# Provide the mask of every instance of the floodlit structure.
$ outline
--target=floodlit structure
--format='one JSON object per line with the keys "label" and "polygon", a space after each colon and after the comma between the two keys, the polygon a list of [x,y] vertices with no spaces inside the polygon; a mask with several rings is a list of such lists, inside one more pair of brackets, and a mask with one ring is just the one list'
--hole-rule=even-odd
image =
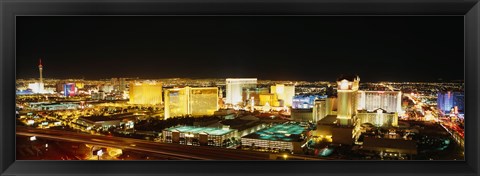
{"label": "floodlit structure", "polygon": [[293,98],[292,108],[295,109],[310,109],[314,107],[314,103],[316,99],[323,99],[327,97],[324,95],[295,95]]}
{"label": "floodlit structure", "polygon": [[190,88],[189,108],[190,110],[189,114],[193,116],[212,115],[219,109],[218,102],[218,87],[201,87],[197,88]]}
{"label": "floodlit structure", "polygon": [[439,92],[437,96],[437,107],[445,113],[452,113],[452,109],[454,111],[453,113],[457,114],[464,111],[464,103],[465,105],[464,97],[464,93],[462,92],[456,92],[449,91],[445,92]]}
{"label": "floodlit structure", "polygon": [[268,103],[271,106],[276,106],[274,107],[280,106],[280,104],[277,98],[277,95],[275,94],[267,93],[265,94],[260,94],[259,97],[260,101],[259,99],[259,104],[260,106],[264,106]]}
{"label": "floodlit structure", "polygon": [[255,147],[275,149],[282,150],[286,150],[297,153],[301,153],[302,151],[301,145],[305,143],[308,139],[307,138],[309,131],[298,123],[287,122],[287,123],[275,125],[271,127],[263,129],[254,133],[244,136],[241,139],[243,146]]}
{"label": "floodlit structure", "polygon": [[396,112],[389,112],[383,109],[380,109],[380,108],[373,111],[367,111],[363,110],[358,112],[357,115],[358,122],[360,125],[363,124],[368,123],[373,125],[377,127],[397,127],[398,125],[398,113]]}
{"label": "floodlit structure", "polygon": [[338,84],[337,91],[338,100],[337,105],[337,119],[339,120],[339,124],[342,125],[352,125],[352,119],[356,114],[357,107],[358,105],[357,94],[359,86],[360,78],[357,76],[353,76],[355,77],[349,76],[351,77],[340,77],[337,81],[337,86]]}
{"label": "floodlit structure", "polygon": [[358,91],[358,110],[363,110],[372,111],[379,108],[386,110],[388,112],[395,112],[399,113],[402,112],[401,105],[402,94],[401,91]]}
{"label": "floodlit structure", "polygon": [[174,88],[165,90],[165,119],[172,117],[190,115],[194,116],[213,115],[215,111],[219,110],[218,101],[218,87],[198,87],[194,88],[190,87],[185,87],[183,88]]}
{"label": "floodlit structure", "polygon": [[105,116],[85,116],[79,117],[75,122],[87,128],[88,127],[100,128],[107,129],[111,127],[119,127],[123,125],[125,125],[125,129],[129,129],[133,128],[136,121],[138,117],[141,117],[139,115],[127,114],[117,114],[119,115]]}
{"label": "floodlit structure", "polygon": [[228,128],[215,128],[205,127],[183,126],[178,126],[172,127],[163,130],[162,135],[164,141],[168,143],[176,143],[184,145],[205,146],[216,146],[227,147],[227,142],[234,138],[239,136],[237,130]]}
{"label": "floodlit structure", "polygon": [[75,83],[67,83],[63,85],[64,89],[63,87],[64,95],[66,97],[75,96],[76,94],[76,90]]}
{"label": "floodlit structure", "polygon": [[146,81],[142,82],[132,82],[130,83],[129,92],[129,103],[131,104],[146,105],[153,105],[162,104],[162,84],[158,82],[152,81]]}
{"label": "floodlit structure", "polygon": [[39,60],[39,66],[38,64],[39,72],[39,76],[40,74],[39,81],[41,83],[43,83],[43,67],[41,57]]}
{"label": "floodlit structure", "polygon": [[251,88],[256,87],[257,82],[257,78],[227,78],[226,81],[226,104],[230,104],[234,105],[243,104],[243,100],[242,93],[244,88]]}
{"label": "floodlit structure", "polygon": [[326,111],[326,99],[316,99],[314,103],[313,111],[312,116],[313,114],[313,121],[316,122],[319,120],[323,119],[327,114]]}
{"label": "floodlit structure", "polygon": [[38,70],[39,68],[39,82],[32,83],[28,84],[28,88],[32,90],[33,93],[45,93],[43,79],[43,67],[41,57],[39,60]]}
{"label": "floodlit structure", "polygon": [[293,121],[304,122],[316,122],[313,118],[313,108],[309,108],[311,109],[291,109],[290,115],[291,113],[291,119],[295,120]]}
{"label": "floodlit structure", "polygon": [[335,97],[329,97],[325,100],[326,102],[326,106],[325,104],[326,108],[326,115],[336,115],[337,109],[337,98]]}
{"label": "floodlit structure", "polygon": [[36,83],[32,83],[28,84],[28,88],[31,89],[32,92],[35,93],[43,93],[44,91],[44,84],[39,82],[34,82]]}
{"label": "floodlit structure", "polygon": [[263,88],[256,87],[252,88],[245,88],[243,89],[243,93],[242,97],[244,98],[243,101],[248,101],[251,106],[252,101],[253,99],[253,104],[256,105],[260,105],[260,95],[263,94],[269,94],[270,92],[269,88]]}
{"label": "floodlit structure", "polygon": [[271,86],[270,93],[275,94],[276,94],[278,99],[281,100],[283,100],[284,104],[284,106],[292,106],[293,102],[293,98],[295,95],[295,86],[293,85],[275,84],[277,85]]}

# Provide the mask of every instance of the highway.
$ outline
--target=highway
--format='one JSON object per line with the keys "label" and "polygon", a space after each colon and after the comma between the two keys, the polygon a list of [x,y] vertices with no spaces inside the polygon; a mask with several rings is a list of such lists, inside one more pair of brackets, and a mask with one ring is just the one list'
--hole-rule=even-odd
{"label": "highway", "polygon": [[[445,114],[439,109],[434,106],[431,106],[424,104],[422,108],[425,110],[425,109],[432,110],[432,114],[435,118],[437,122],[439,122],[442,127],[451,135],[460,146],[464,147],[464,129],[460,128],[457,124],[452,122],[449,118],[444,119],[440,119],[440,117],[445,117],[449,114]],[[407,94],[405,95],[410,99],[416,104],[418,104],[415,102],[421,102],[414,97],[413,97]]]}
{"label": "highway", "polygon": [[[58,130],[30,128],[29,127],[17,126],[16,133],[17,135],[28,136],[34,136],[51,140],[62,141],[76,142],[100,146],[118,148],[124,150],[142,151],[143,152],[159,154],[173,159],[184,160],[269,160],[271,155],[276,155],[271,153],[232,149],[207,146],[191,146],[167,143],[161,143],[137,139],[118,137],[94,135]],[[299,156],[292,156],[292,158],[302,158],[311,160],[318,158]]]}

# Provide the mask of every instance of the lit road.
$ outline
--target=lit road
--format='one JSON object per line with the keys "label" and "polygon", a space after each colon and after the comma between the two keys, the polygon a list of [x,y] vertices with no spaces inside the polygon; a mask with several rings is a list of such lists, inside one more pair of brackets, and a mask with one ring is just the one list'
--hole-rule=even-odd
{"label": "lit road", "polygon": [[[463,147],[464,145],[464,129],[460,128],[456,123],[452,123],[452,121],[443,119],[443,120],[439,118],[442,117],[447,116],[447,114],[445,114],[440,110],[433,106],[429,106],[425,104],[421,107],[425,110],[426,109],[433,110],[432,114],[437,120],[440,124],[455,140],[458,143]],[[418,103],[415,103],[420,101],[416,98],[407,94],[405,95],[410,99],[416,104]]]}
{"label": "lit road", "polygon": [[[30,128],[21,126],[17,126],[16,134],[24,136],[34,136],[42,138],[60,141],[64,141],[77,142],[101,146],[132,150],[162,155],[173,159],[186,160],[269,160],[271,153],[251,151],[204,146],[191,146],[166,143],[160,143],[137,139],[92,135],[59,130],[43,129]],[[300,159],[320,159],[311,157],[297,156],[292,156],[290,157]]]}

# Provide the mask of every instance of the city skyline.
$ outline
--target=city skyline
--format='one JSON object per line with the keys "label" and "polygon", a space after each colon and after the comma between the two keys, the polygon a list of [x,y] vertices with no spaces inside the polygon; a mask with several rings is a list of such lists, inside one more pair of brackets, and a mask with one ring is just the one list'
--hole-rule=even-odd
{"label": "city skyline", "polygon": [[463,80],[463,19],[455,17],[275,17],[152,17],[144,18],[122,17],[20,17],[17,23],[17,78],[38,78],[37,59],[42,58],[45,79],[54,78],[70,78],[103,79],[114,77],[138,77],[146,79],[181,78],[203,78],[254,77],[265,80],[332,81],[338,74],[355,74],[362,75],[362,82],[392,81],[447,82],[454,80]]}
{"label": "city skyline", "polygon": [[406,16],[368,17],[313,16],[309,17],[244,16],[236,17],[196,17],[180,16],[158,17],[91,17],[17,17],[17,35],[15,100],[16,160],[426,160],[465,160],[465,152],[465,95],[463,51],[463,18],[459,16],[423,17]]}

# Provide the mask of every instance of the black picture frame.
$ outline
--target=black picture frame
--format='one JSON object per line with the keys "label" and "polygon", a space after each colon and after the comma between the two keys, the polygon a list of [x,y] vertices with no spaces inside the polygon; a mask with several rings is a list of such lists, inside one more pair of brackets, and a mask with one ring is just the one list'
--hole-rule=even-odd
{"label": "black picture frame", "polygon": [[[479,104],[479,55],[480,5],[477,0],[318,0],[188,0],[161,0],[157,1],[147,0],[106,0],[102,1],[82,0],[0,0],[1,18],[0,27],[1,36],[0,85],[0,136],[1,140],[0,149],[0,168],[2,175],[244,175],[248,174],[257,175],[402,175],[461,175],[468,176],[479,175],[479,129],[480,125],[478,120]],[[19,15],[463,15],[465,19],[465,71],[466,117],[465,161],[67,161],[15,161],[15,21],[15,17]]]}

